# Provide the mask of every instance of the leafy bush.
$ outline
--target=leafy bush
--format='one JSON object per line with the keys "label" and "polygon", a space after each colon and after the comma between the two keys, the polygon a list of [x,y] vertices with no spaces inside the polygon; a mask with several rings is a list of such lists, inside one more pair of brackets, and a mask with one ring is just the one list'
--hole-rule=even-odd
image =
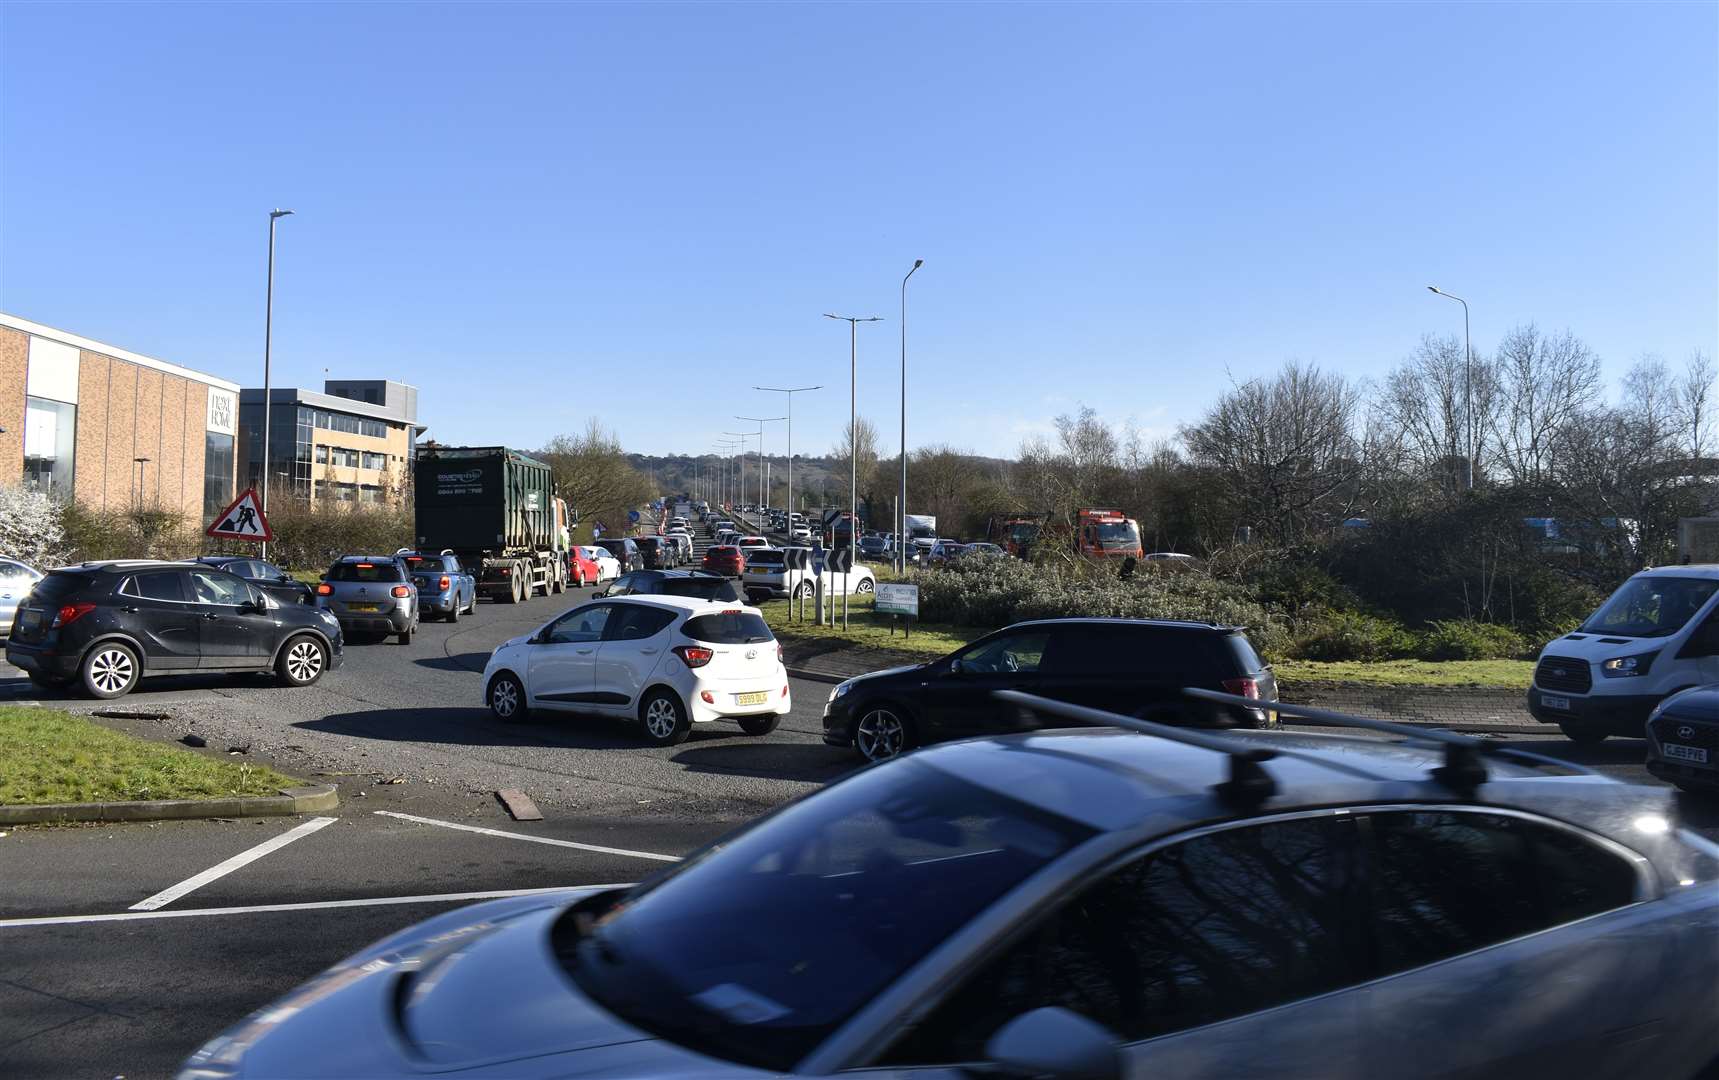
{"label": "leafy bush", "polygon": [[67,556],[63,505],[46,493],[28,490],[18,486],[0,487],[0,555],[18,559],[39,568],[62,563]]}
{"label": "leafy bush", "polygon": [[1395,621],[1357,612],[1334,612],[1315,622],[1294,642],[1294,657],[1301,659],[1328,661],[1374,661],[1414,656],[1418,644],[1415,635]]}
{"label": "leafy bush", "polygon": [[1354,594],[1327,571],[1300,552],[1283,552],[1283,557],[1266,560],[1251,568],[1244,575],[1243,580],[1252,587],[1261,603],[1272,610],[1287,612],[1352,611],[1359,606]]}
{"label": "leafy bush", "polygon": [[1508,627],[1469,620],[1435,621],[1421,637],[1419,657],[1428,660],[1475,660],[1524,658],[1533,650],[1523,635]]}
{"label": "leafy bush", "polygon": [[[288,569],[323,570],[344,554],[387,554],[415,544],[413,513],[409,508],[335,503],[309,504],[284,500],[272,504],[267,518],[276,539],[270,543],[270,560]],[[208,546],[225,551],[254,552],[255,546],[230,541]]]}
{"label": "leafy bush", "polygon": [[65,504],[63,516],[69,559],[82,560],[153,558],[180,558],[197,552],[204,539],[195,525],[177,511],[147,507],[99,510],[76,502]]}

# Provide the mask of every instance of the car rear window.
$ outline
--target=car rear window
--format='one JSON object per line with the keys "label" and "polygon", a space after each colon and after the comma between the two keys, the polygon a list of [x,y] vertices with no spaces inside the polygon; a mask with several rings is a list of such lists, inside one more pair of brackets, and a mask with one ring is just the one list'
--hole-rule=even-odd
{"label": "car rear window", "polygon": [[1223,636],[1223,646],[1236,661],[1242,671],[1251,673],[1263,670],[1267,666],[1253,647],[1250,640],[1245,634],[1238,631]]}
{"label": "car rear window", "polygon": [[738,554],[738,548],[727,545],[717,545],[707,550],[709,554],[717,556],[730,556]]}
{"label": "car rear window", "polygon": [[450,570],[449,557],[441,556],[408,556],[406,560],[409,568],[415,571],[434,572],[440,572]]}
{"label": "car rear window", "polygon": [[675,578],[662,580],[658,591],[663,594],[735,602],[740,602],[742,598],[731,582],[727,579],[711,577]]}
{"label": "car rear window", "polygon": [[396,582],[404,579],[398,564],[390,562],[358,563],[340,562],[331,567],[328,577],[330,581],[351,582]]}
{"label": "car rear window", "polygon": [[755,613],[740,611],[733,611],[697,616],[684,623],[683,632],[694,640],[716,644],[753,644],[773,640],[773,634],[761,616]]}
{"label": "car rear window", "polygon": [[91,582],[91,576],[83,573],[51,573],[34,585],[30,595],[32,602],[50,605],[59,604],[83,591]]}
{"label": "car rear window", "polygon": [[784,564],[784,553],[778,550],[751,552],[748,556],[748,565],[752,567],[764,567],[768,566],[779,567]]}

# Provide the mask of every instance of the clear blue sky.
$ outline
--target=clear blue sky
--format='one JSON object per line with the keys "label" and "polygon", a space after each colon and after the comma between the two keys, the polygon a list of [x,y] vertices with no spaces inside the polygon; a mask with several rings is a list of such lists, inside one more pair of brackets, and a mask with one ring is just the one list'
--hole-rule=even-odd
{"label": "clear blue sky", "polygon": [[1719,350],[1719,7],[1714,4],[749,5],[11,4],[0,9],[0,309],[242,381],[260,384],[266,210],[285,205],[277,263],[275,381],[314,387],[331,375],[398,378],[421,386],[421,418],[442,441],[536,445],[597,415],[640,452],[704,451],[737,414],[779,415],[752,383],[826,383],[796,406],[796,450],[828,450],[847,414],[847,329],[819,313],[882,314],[888,321],[861,329],[860,411],[897,439],[898,282],[912,262],[909,438],[1004,455],[1079,401],[1162,433],[1199,414],[1222,384],[1300,357],[1355,376],[1380,376],[1427,331],[1461,332],[1460,308],[1425,292],[1428,281],[1470,298],[1479,348],[1520,320],[1574,330],[1599,350],[1614,378],[1637,354]]}

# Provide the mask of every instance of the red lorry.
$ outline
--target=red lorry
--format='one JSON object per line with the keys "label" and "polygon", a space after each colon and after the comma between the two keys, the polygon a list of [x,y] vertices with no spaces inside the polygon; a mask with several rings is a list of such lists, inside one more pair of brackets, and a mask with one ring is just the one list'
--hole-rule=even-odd
{"label": "red lorry", "polygon": [[1143,553],[1138,523],[1118,509],[1083,508],[1076,511],[1075,552],[1084,557],[1108,559],[1141,558]]}

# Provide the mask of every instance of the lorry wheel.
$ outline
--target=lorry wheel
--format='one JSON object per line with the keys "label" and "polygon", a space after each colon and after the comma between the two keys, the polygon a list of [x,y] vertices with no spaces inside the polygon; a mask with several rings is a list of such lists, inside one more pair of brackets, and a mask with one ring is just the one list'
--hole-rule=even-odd
{"label": "lorry wheel", "polygon": [[520,591],[518,581],[510,581],[510,588],[505,601],[510,604],[516,604],[520,602]]}
{"label": "lorry wheel", "polygon": [[564,590],[565,586],[562,577],[557,573],[554,578],[552,586],[553,594],[560,595]]}

